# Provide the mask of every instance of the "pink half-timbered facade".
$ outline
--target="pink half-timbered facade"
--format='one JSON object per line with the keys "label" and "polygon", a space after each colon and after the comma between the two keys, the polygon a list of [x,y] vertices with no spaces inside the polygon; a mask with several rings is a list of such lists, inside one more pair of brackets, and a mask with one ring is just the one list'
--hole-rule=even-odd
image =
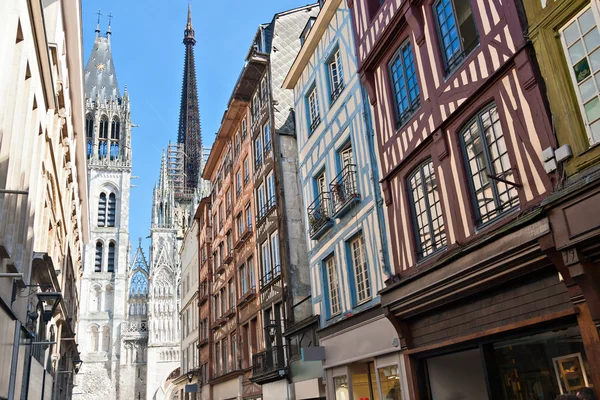
{"label": "pink half-timbered facade", "polygon": [[[354,1],[354,10],[358,56],[362,79],[374,108],[374,120],[384,192],[390,226],[392,255],[396,272],[403,273],[422,267],[416,254],[410,219],[411,214],[406,184],[408,176],[423,160],[432,159],[437,185],[448,250],[475,239],[479,232],[477,206],[473,204],[461,133],[480,110],[491,107],[497,112],[499,127],[503,136],[508,160],[502,171],[511,169],[506,176],[523,187],[513,186],[518,195],[518,205],[512,209],[527,210],[552,189],[550,178],[546,173],[540,158],[542,150],[554,144],[554,138],[526,47],[516,8],[512,1],[472,1],[471,5],[480,43],[451,72],[446,70],[438,37],[433,1],[416,2],[410,1],[390,0],[384,2],[370,22],[364,11],[368,1]],[[411,43],[420,94],[420,106],[402,126],[397,126],[389,62],[404,41]],[[505,219],[496,217],[495,222],[505,224]]]}
{"label": "pink half-timbered facade", "polygon": [[[556,188],[557,172],[547,173],[542,159],[544,150],[557,147],[531,45],[523,35],[525,21],[518,1],[509,0],[350,0],[360,78],[368,93],[372,110],[393,275],[381,292],[382,306],[401,340],[410,392],[407,399],[437,399],[456,392],[477,399],[554,398],[566,390],[555,367],[568,354],[579,354],[583,368],[587,363],[576,309],[555,265],[550,223],[540,204]],[[535,374],[527,375],[532,348],[544,348]],[[545,376],[555,376],[543,390],[533,383]],[[549,343],[570,342],[566,348],[553,348]],[[565,326],[564,331],[547,329]],[[518,390],[510,382],[519,381]],[[470,375],[470,383],[461,378]]]}

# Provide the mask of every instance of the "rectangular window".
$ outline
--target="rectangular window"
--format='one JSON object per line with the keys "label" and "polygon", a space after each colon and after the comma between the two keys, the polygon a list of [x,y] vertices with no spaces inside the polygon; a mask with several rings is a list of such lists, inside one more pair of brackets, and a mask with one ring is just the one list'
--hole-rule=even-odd
{"label": "rectangular window", "polygon": [[333,377],[335,396],[335,400],[347,400],[350,398],[348,384],[347,376],[343,376]]}
{"label": "rectangular window", "polygon": [[248,229],[251,229],[252,227],[252,214],[249,202],[246,206],[245,210],[246,218],[246,224]]}
{"label": "rectangular window", "polygon": [[254,95],[252,99],[252,121],[253,123],[258,119],[260,110],[260,100],[258,92],[258,90]]}
{"label": "rectangular window", "polygon": [[242,185],[242,175],[241,170],[238,170],[236,174],[236,182],[237,196],[240,197],[241,195],[243,186]]}
{"label": "rectangular window", "polygon": [[245,229],[245,227],[243,221],[242,213],[239,213],[237,217],[236,218],[236,222],[238,230],[238,241],[244,233]]}
{"label": "rectangular window", "polygon": [[329,78],[331,99],[332,104],[336,100],[344,89],[343,70],[340,53],[340,49],[336,49],[335,53],[331,56],[327,64],[329,74]]}
{"label": "rectangular window", "polygon": [[229,288],[229,309],[233,309],[236,300],[235,297],[235,293],[234,284],[233,280],[230,280],[228,284]]}
{"label": "rectangular window", "polygon": [[216,370],[216,374],[217,376],[221,375],[221,362],[220,343],[216,343],[215,346],[215,350]]}
{"label": "rectangular window", "polygon": [[402,400],[401,390],[400,383],[400,377],[397,364],[392,366],[389,366],[377,369],[378,371],[382,394],[386,400]]}
{"label": "rectangular window", "polygon": [[247,266],[243,263],[239,269],[240,285],[241,294],[244,295],[248,292]]}
{"label": "rectangular window", "polygon": [[408,179],[410,190],[410,196],[412,205],[413,219],[415,226],[415,237],[417,244],[418,257],[423,258],[428,256],[440,249],[446,246],[446,235],[444,223],[441,211],[441,205],[432,160],[428,160],[417,168]]}
{"label": "rectangular window", "polygon": [[248,161],[248,157],[247,156],[244,160],[244,185],[247,185],[249,182],[250,170]]}
{"label": "rectangular window", "polygon": [[227,338],[226,338],[222,340],[221,350],[222,352],[222,373],[225,374],[229,371],[228,366],[228,351]]}
{"label": "rectangular window", "polygon": [[274,177],[274,173],[272,171],[267,177],[266,182],[267,180],[267,194],[268,198],[267,200],[268,208],[274,207],[276,204],[276,193]]}
{"label": "rectangular window", "polygon": [[350,247],[352,258],[352,265],[354,273],[358,304],[371,298],[371,290],[367,267],[363,236],[361,234],[350,242]]}
{"label": "rectangular window", "polygon": [[309,131],[312,133],[320,123],[320,115],[318,101],[316,86],[313,86],[309,91],[307,96],[307,100],[309,115],[309,119],[310,127]]}
{"label": "rectangular window", "polygon": [[478,45],[479,41],[478,35],[473,14],[469,0],[462,0],[458,1],[450,0],[439,0],[434,4],[434,8],[442,53],[444,57],[446,73],[449,73],[456,68],[469,53]]}
{"label": "rectangular window", "polygon": [[396,113],[396,122],[399,127],[407,122],[418,108],[420,104],[419,89],[416,75],[411,43],[408,39],[404,44],[402,44],[389,63],[389,68]]}
{"label": "rectangular window", "polygon": [[265,156],[272,149],[272,145],[270,129],[270,124],[268,123],[263,126],[264,150]]}
{"label": "rectangular window", "polygon": [[511,209],[519,205],[518,193],[515,186],[506,182],[515,182],[515,176],[509,162],[508,153],[496,107],[493,105],[483,110],[466,125],[461,134],[470,181],[477,221],[478,224],[484,224]]}
{"label": "rectangular window", "polygon": [[250,257],[247,262],[248,276],[249,288],[253,290],[256,286],[255,281],[255,275],[253,258],[251,257]]}
{"label": "rectangular window", "polygon": [[246,116],[244,116],[241,123],[241,141],[243,142],[245,139],[247,135],[247,120]]}
{"label": "rectangular window", "polygon": [[273,272],[274,276],[275,276],[279,275],[280,271],[280,266],[279,241],[278,232],[275,232],[271,237],[271,248],[273,265]]}
{"label": "rectangular window", "polygon": [[265,74],[262,79],[261,82],[260,87],[262,102],[264,104],[266,104],[268,99],[268,90],[267,79],[267,75]]}
{"label": "rectangular window", "polygon": [[575,87],[582,114],[584,118],[590,146],[600,142],[600,37],[598,26],[598,20],[591,6],[588,6],[561,29],[561,38],[567,62],[570,67],[571,78]]}
{"label": "rectangular window", "polygon": [[255,140],[255,169],[258,170],[262,164],[263,157],[263,153],[262,140],[261,136],[258,136]]}
{"label": "rectangular window", "polygon": [[267,239],[261,246],[262,268],[263,280],[263,284],[268,283],[272,279],[271,272],[271,257],[269,249],[269,242]]}
{"label": "rectangular window", "polygon": [[231,337],[231,348],[232,366],[232,370],[237,370],[238,368],[237,355],[237,336],[234,332]]}
{"label": "rectangular window", "polygon": [[266,211],[265,204],[265,188],[263,184],[261,184],[257,190],[258,204],[257,218],[260,220],[264,215]]}
{"label": "rectangular window", "polygon": [[226,194],[226,204],[227,214],[230,215],[232,202],[231,190],[228,187]]}
{"label": "rectangular window", "polygon": [[337,315],[340,311],[340,305],[339,294],[338,277],[335,262],[335,258],[333,255],[325,261],[325,265],[326,271],[328,288],[329,296],[329,307],[330,315]]}
{"label": "rectangular window", "polygon": [[240,134],[238,131],[235,136],[235,154],[236,158],[239,154],[240,152]]}

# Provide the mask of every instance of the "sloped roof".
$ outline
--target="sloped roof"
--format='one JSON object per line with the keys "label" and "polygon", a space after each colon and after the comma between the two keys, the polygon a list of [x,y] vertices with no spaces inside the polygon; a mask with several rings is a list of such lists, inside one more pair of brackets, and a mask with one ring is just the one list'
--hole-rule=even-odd
{"label": "sloped roof", "polygon": [[102,100],[116,100],[121,98],[118,85],[117,78],[112,55],[110,40],[110,34],[106,37],[99,35],[96,38],[93,49],[87,62],[84,74],[84,85],[86,98],[95,99],[98,94]]}

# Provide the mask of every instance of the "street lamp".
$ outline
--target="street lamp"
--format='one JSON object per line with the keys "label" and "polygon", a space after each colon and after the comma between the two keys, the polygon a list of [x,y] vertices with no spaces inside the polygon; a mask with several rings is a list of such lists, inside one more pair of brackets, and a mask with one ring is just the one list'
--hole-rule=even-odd
{"label": "street lamp", "polygon": [[191,383],[194,376],[194,375],[193,371],[189,371],[187,374],[188,382]]}
{"label": "street lamp", "polygon": [[36,294],[38,298],[42,305],[43,314],[42,314],[44,322],[49,322],[51,319],[59,303],[62,298],[61,292],[38,292]]}
{"label": "street lamp", "polygon": [[271,320],[268,324],[264,325],[264,329],[268,335],[271,341],[271,343],[274,343],[276,334],[276,330],[278,326],[278,325],[275,321]]}
{"label": "street lamp", "polygon": [[73,369],[76,375],[78,373],[83,363],[84,362],[80,359],[74,359],[73,361],[72,359]]}

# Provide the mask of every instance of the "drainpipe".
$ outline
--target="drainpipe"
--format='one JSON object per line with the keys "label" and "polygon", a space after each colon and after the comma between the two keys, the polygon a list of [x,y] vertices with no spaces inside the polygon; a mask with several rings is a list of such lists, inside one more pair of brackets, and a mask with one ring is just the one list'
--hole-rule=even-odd
{"label": "drainpipe", "polygon": [[389,258],[386,242],[385,223],[385,217],[383,208],[384,204],[380,189],[378,165],[375,155],[376,151],[374,143],[374,132],[369,104],[368,96],[363,86],[361,84],[361,90],[363,109],[364,107],[363,114],[367,130],[367,136],[368,150],[372,172],[371,179],[373,185],[376,204],[375,210],[376,209],[379,228],[379,233],[381,245],[380,254],[380,261],[383,266],[384,273],[390,278],[392,274],[388,260]]}

